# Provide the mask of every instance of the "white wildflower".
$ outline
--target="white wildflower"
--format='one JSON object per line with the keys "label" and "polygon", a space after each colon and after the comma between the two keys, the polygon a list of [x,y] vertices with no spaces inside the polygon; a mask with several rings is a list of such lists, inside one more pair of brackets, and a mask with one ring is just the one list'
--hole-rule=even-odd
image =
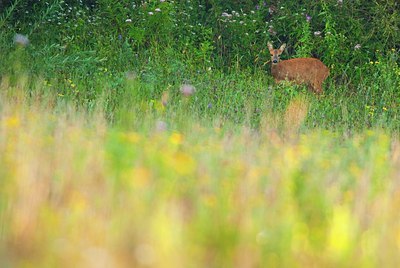
{"label": "white wildflower", "polygon": [[14,43],[22,46],[27,46],[29,44],[29,40],[27,36],[20,34],[16,34],[14,37]]}

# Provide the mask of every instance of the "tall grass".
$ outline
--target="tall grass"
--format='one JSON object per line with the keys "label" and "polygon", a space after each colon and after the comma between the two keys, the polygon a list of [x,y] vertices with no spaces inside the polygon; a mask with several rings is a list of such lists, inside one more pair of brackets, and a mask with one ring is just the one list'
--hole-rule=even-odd
{"label": "tall grass", "polygon": [[394,267],[399,264],[399,197],[400,139],[380,129],[363,130],[348,137],[346,132],[304,128],[308,112],[315,103],[308,98],[295,97],[274,116],[262,113],[258,129],[218,117],[199,119],[191,103],[196,96],[175,96],[175,106],[168,116],[152,107],[123,108],[130,113],[123,126],[108,121],[102,108],[104,99],[95,104],[91,113],[34,82],[37,94],[27,93],[28,78],[20,77],[13,83],[3,76],[1,88],[0,137],[0,178],[2,182],[0,193],[1,236],[0,243],[0,264],[4,267],[43,267],[66,266],[91,267],[195,267],[200,266],[223,267],[288,266],[292,267],[329,266],[373,267],[378,266]]}

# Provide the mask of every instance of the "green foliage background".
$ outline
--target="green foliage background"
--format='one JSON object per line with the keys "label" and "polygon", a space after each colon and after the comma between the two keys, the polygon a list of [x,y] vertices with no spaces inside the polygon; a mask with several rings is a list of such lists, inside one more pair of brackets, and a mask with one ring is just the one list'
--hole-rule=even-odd
{"label": "green foliage background", "polygon": [[[90,109],[99,97],[105,98],[105,109],[109,118],[115,120],[124,100],[147,102],[160,99],[164,91],[172,91],[171,97],[179,96],[179,86],[183,83],[192,83],[200,90],[195,99],[191,100],[191,113],[203,116],[218,116],[238,122],[250,117],[251,124],[257,126],[260,115],[266,107],[256,100],[266,100],[273,111],[283,109],[290,99],[301,92],[298,87],[288,86],[270,92],[273,85],[269,72],[269,53],[265,45],[269,40],[277,46],[284,42],[289,44],[282,58],[305,57],[318,57],[331,69],[331,75],[325,85],[326,98],[313,102],[307,122],[308,126],[359,128],[385,125],[397,130],[400,98],[399,91],[400,8],[397,0],[377,1],[340,1],[335,0],[315,1],[187,1],[109,1],[105,0],[91,1],[0,1],[2,12],[0,24],[1,73],[9,74],[21,69],[49,82],[52,91]],[[12,41],[16,32],[28,36],[31,44],[24,49],[17,49]],[[139,78],[131,85],[127,85],[126,76]]]}
{"label": "green foliage background", "polygon": [[[288,43],[292,51],[302,48],[301,54],[320,57],[330,65],[351,66],[376,58],[376,50],[385,51],[399,48],[400,33],[399,4],[396,0],[382,1],[206,1],[77,1],[59,1],[3,1],[1,7],[5,10],[2,21],[2,26],[28,35],[38,45],[48,44],[49,40],[81,49],[86,48],[93,49],[115,47],[114,41],[118,40],[129,43],[135,52],[160,47],[171,47],[177,51],[190,54],[191,58],[203,54],[201,58],[208,56],[222,65],[229,65],[238,60],[242,66],[250,66],[258,56],[265,56],[265,45],[268,40]],[[354,48],[357,44],[361,45],[361,51]]]}

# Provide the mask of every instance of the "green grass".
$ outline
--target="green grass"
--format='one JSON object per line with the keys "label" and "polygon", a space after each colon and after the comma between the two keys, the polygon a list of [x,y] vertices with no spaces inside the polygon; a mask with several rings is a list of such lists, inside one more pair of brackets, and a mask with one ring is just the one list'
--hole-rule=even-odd
{"label": "green grass", "polygon": [[[1,220],[0,265],[6,267],[43,267],[66,266],[97,267],[199,267],[255,267],[267,265],[273,267],[354,267],[397,266],[399,262],[398,173],[400,166],[400,141],[398,137],[398,110],[379,100],[373,113],[365,107],[370,101],[368,94],[346,92],[346,86],[335,86],[331,80],[324,95],[316,96],[302,89],[285,84],[275,85],[270,77],[262,72],[237,72],[229,74],[215,72],[176,74],[149,66],[132,73],[116,74],[100,68],[92,79],[85,80],[74,74],[49,78],[29,73],[11,72],[2,76],[0,110],[0,213]],[[195,85],[196,92],[187,98],[179,92],[183,82]],[[365,90],[374,86],[365,84],[358,87]]]}

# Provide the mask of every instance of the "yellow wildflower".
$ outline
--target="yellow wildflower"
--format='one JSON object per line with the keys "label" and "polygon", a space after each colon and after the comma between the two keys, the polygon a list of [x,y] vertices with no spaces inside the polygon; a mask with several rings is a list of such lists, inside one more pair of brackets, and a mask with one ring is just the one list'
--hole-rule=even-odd
{"label": "yellow wildflower", "polygon": [[171,160],[170,164],[173,170],[180,175],[188,175],[194,172],[194,171],[196,167],[196,163],[194,159],[188,154],[180,152],[177,152],[171,159]]}
{"label": "yellow wildflower", "polygon": [[9,128],[14,128],[19,126],[20,124],[20,120],[18,116],[12,116],[5,119],[5,126]]}
{"label": "yellow wildflower", "polygon": [[138,133],[134,132],[129,132],[124,135],[125,140],[130,143],[134,143],[134,144],[139,142],[141,138],[141,137]]}
{"label": "yellow wildflower", "polygon": [[170,136],[169,140],[172,144],[176,145],[180,145],[183,141],[183,136],[179,133],[174,133]]}
{"label": "yellow wildflower", "polygon": [[87,209],[88,204],[87,199],[82,193],[78,191],[74,191],[71,197],[70,204],[71,208],[73,212],[79,214],[84,213]]}
{"label": "yellow wildflower", "polygon": [[329,238],[329,249],[331,253],[332,253],[334,257],[341,257],[347,253],[350,248],[350,244],[352,239],[351,236],[352,231],[350,227],[354,224],[351,218],[351,213],[348,207],[344,206],[338,206],[334,208]]}
{"label": "yellow wildflower", "polygon": [[209,207],[213,207],[215,206],[217,202],[217,197],[216,199],[215,195],[211,194],[207,194],[207,195],[202,196],[202,201],[205,205],[205,206]]}

